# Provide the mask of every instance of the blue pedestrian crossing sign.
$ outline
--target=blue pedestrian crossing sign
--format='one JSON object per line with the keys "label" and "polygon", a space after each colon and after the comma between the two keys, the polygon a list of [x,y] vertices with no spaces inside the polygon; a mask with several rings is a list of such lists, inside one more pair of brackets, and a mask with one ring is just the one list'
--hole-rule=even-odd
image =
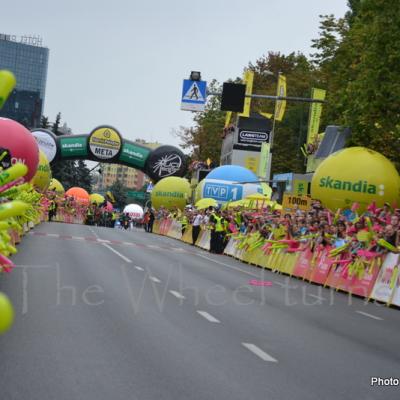
{"label": "blue pedestrian crossing sign", "polygon": [[204,111],[205,109],[206,97],[207,81],[202,81],[184,80],[183,83],[182,95],[181,106],[181,110],[196,111]]}

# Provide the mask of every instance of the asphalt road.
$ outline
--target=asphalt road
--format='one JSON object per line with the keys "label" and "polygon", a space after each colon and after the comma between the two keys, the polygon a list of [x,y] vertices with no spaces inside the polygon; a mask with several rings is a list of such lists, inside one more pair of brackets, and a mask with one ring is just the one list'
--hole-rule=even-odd
{"label": "asphalt road", "polygon": [[[12,329],[0,337],[0,400],[84,399],[109,400],[197,399],[201,400],[302,399],[306,400],[335,399],[399,399],[400,387],[371,387],[371,377],[400,378],[400,311],[354,298],[264,270],[244,264],[225,256],[214,255],[175,240],[136,230],[132,232],[84,226],[50,223],[39,226],[25,238],[13,260],[19,266],[10,273],[0,275],[0,290],[8,294],[15,306],[16,320]],[[256,287],[249,284],[252,279],[271,282],[271,286]]]}

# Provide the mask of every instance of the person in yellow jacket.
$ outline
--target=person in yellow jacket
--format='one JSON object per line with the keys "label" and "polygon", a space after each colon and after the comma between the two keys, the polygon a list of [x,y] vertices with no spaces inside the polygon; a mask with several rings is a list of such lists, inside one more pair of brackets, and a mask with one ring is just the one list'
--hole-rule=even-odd
{"label": "person in yellow jacket", "polygon": [[210,223],[211,234],[210,243],[210,253],[222,254],[224,249],[224,219],[221,214],[222,213],[218,210],[211,213],[209,221]]}
{"label": "person in yellow jacket", "polygon": [[181,221],[182,231],[182,237],[184,234],[186,229],[189,222],[189,220],[186,214],[186,212],[182,217]]}

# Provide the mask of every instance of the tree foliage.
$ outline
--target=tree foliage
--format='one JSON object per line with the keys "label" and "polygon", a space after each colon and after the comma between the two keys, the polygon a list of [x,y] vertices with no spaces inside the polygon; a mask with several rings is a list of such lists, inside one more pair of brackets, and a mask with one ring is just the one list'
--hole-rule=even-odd
{"label": "tree foliage", "polygon": [[[287,78],[288,96],[309,97],[312,86],[327,90],[327,101],[324,105],[321,124],[321,132],[328,124],[352,127],[352,136],[348,145],[357,145],[369,147],[382,153],[394,162],[400,170],[400,112],[400,40],[400,0],[348,0],[349,11],[341,19],[331,15],[321,16],[319,36],[311,42],[314,52],[309,59],[301,53],[282,54],[270,52],[247,66],[255,72],[253,93],[262,94],[275,94],[277,73],[282,72]],[[306,139],[306,134],[309,108],[307,104],[288,102],[284,120],[276,125],[275,142],[272,167],[273,172],[304,171],[304,160],[299,149]],[[215,98],[208,104],[206,112],[194,115],[194,126],[189,128],[181,127],[178,134],[183,143],[183,147],[191,149],[193,159],[203,160],[209,157],[215,160],[219,160],[221,140],[220,136],[224,123],[224,115],[219,109],[219,99]],[[252,100],[252,112],[273,112],[275,103],[262,100]],[[214,88],[219,88],[218,83],[213,81]]]}
{"label": "tree foliage", "polygon": [[[333,38],[329,41],[314,41],[314,46],[318,51],[315,61],[320,73],[320,78],[326,85],[328,92],[328,102],[325,116],[332,123],[351,127],[352,135],[349,144],[369,147],[382,153],[396,163],[399,169],[400,133],[399,117],[400,89],[399,77],[400,69],[400,43],[398,39],[400,35],[400,2],[393,0],[354,0],[349,2],[350,10],[343,19],[336,20],[329,16],[323,17],[321,24],[321,37],[327,37],[330,29],[339,34],[339,40],[335,44]],[[334,49],[332,57],[327,59],[322,57],[332,46]]]}
{"label": "tree foliage", "polygon": [[[83,160],[59,160],[51,165],[52,176],[61,182],[66,189],[73,187],[81,187],[91,193],[92,181],[91,173]],[[58,113],[54,123],[50,126],[48,117],[44,116],[42,117],[41,124],[42,128],[50,129],[56,136],[61,136],[59,129],[61,125],[61,113]]]}
{"label": "tree foliage", "polygon": [[126,196],[127,189],[120,180],[117,179],[107,190],[111,191],[115,199],[115,201],[114,206],[119,209],[122,210],[125,206],[127,203],[127,194]]}

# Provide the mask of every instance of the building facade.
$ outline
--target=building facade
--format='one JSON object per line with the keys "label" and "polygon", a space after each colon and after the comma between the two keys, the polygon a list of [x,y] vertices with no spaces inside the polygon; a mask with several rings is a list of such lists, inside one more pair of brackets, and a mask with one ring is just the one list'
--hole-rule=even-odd
{"label": "building facade", "polygon": [[141,171],[123,165],[117,164],[102,163],[100,167],[101,171],[98,182],[96,186],[96,190],[106,190],[114,183],[118,180],[127,188],[136,190],[140,190],[145,183],[145,174]]}
{"label": "building facade", "polygon": [[41,39],[36,37],[28,37],[24,36],[20,38],[10,35],[0,34],[0,69],[4,69],[13,72],[16,77],[17,82],[16,86],[4,106],[0,111],[0,116],[10,118],[17,121],[30,128],[38,127],[42,116],[45,97],[49,52],[48,48],[42,47]]}

